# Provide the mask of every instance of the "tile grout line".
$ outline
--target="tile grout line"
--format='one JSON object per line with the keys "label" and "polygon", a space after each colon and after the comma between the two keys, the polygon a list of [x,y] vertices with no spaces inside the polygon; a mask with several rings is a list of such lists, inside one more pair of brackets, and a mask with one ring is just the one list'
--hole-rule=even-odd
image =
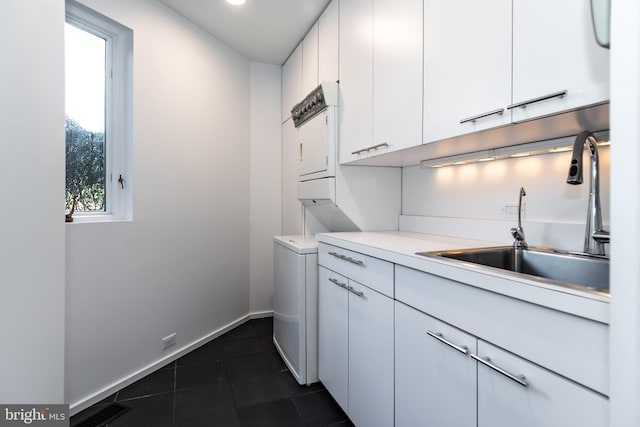
{"label": "tile grout line", "polygon": [[175,423],[176,419],[176,403],[177,375],[177,361],[178,360],[174,361],[174,365],[173,370],[174,370],[173,389],[173,397],[172,401],[173,405],[172,412],[172,422]]}
{"label": "tile grout line", "polygon": [[[304,401],[304,396],[313,395],[319,396],[327,391],[322,388],[304,387],[294,390],[289,388],[284,376],[288,371],[284,365],[275,361],[281,358],[268,344],[272,334],[267,334],[267,324],[252,324],[249,330],[237,335],[228,341],[229,342],[253,339],[258,339],[258,347],[263,351],[254,354],[230,355],[226,357],[222,353],[218,355],[222,348],[215,351],[212,355],[215,359],[215,363],[221,366],[223,374],[216,383],[225,383],[229,385],[229,390],[233,404],[233,411],[237,420],[240,416],[240,409],[237,402],[242,403],[243,397],[234,392],[234,381],[229,378],[229,372],[226,368],[227,362],[234,360],[249,359],[259,355],[264,358],[265,368],[270,367],[269,373],[264,373],[255,376],[267,375],[272,376],[277,383],[279,389],[283,394],[283,398],[278,400],[288,400],[300,419],[308,422],[303,413],[302,400],[298,401],[300,396]],[[177,392],[182,389],[177,386],[178,366],[177,360],[172,363],[173,374],[163,377],[173,381],[172,388],[168,390],[172,398],[171,407],[172,411],[171,422],[176,423],[178,419],[177,414]],[[136,396],[129,400],[135,400],[156,395],[156,392],[148,395]],[[348,425],[344,419],[333,423],[337,426],[344,426]],[[121,392],[116,391],[114,401],[119,400]],[[243,407],[242,410],[246,412],[251,407]],[[202,368],[207,369],[208,363],[204,363]],[[266,401],[259,405],[271,403]],[[321,424],[327,426],[332,424]]]}

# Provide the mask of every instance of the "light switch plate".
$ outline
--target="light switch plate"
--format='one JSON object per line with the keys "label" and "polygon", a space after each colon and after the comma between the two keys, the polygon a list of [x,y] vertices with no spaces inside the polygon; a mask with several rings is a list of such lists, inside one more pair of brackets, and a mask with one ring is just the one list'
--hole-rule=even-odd
{"label": "light switch plate", "polygon": [[[502,218],[505,219],[517,218],[518,214],[518,202],[503,202],[501,209]],[[526,202],[523,201],[522,206],[521,218],[524,219],[526,211]]]}

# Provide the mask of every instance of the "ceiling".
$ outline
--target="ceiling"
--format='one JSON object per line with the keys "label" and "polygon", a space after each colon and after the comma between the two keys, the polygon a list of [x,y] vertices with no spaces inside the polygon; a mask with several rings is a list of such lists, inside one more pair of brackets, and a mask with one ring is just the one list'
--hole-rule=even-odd
{"label": "ceiling", "polygon": [[246,4],[239,6],[232,6],[224,0],[159,0],[164,4],[214,36],[218,39],[249,58],[250,60],[280,65],[284,62],[331,0],[246,0]]}

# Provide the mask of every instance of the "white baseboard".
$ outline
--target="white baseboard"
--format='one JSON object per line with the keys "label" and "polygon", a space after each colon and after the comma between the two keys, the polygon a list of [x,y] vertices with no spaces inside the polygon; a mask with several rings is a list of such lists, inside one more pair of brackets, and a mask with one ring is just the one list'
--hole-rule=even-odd
{"label": "white baseboard", "polygon": [[273,311],[262,311],[250,313],[222,327],[221,327],[164,357],[129,375],[111,384],[100,391],[70,404],[70,415],[74,415],[111,395],[116,392],[183,356],[188,353],[206,344],[234,328],[243,324],[252,319],[264,318],[273,316]]}
{"label": "white baseboard", "polygon": [[257,319],[269,317],[273,317],[273,310],[265,310],[267,311],[254,312],[249,314],[250,319]]}

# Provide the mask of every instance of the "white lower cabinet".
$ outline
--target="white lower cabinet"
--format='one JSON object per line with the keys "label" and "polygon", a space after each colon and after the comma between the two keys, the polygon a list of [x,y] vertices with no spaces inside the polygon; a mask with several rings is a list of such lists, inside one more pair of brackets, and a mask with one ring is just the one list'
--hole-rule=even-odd
{"label": "white lower cabinet", "polygon": [[597,374],[607,367],[608,325],[502,295],[392,263],[388,261],[321,242],[318,249],[319,271],[319,379],[357,427],[574,427],[608,427],[607,374]]}
{"label": "white lower cabinet", "polygon": [[442,427],[475,427],[477,423],[476,416],[476,362],[468,356],[468,352],[476,352],[476,338],[401,303],[395,302],[395,377],[395,397],[396,401],[395,420],[395,427],[433,426]]}
{"label": "white lower cabinet", "polygon": [[356,426],[367,427],[388,427],[393,425],[394,411],[394,350],[393,333],[394,306],[391,298],[340,274],[321,266],[319,268],[319,379]]}
{"label": "white lower cabinet", "polygon": [[347,278],[332,272],[320,266],[319,271],[319,305],[318,309],[319,317],[319,329],[318,333],[319,341],[319,378],[330,393],[343,410],[348,413],[348,311],[349,293],[347,289],[340,285],[348,282]]}
{"label": "white lower cabinet", "polygon": [[482,427],[562,427],[567,426],[602,427],[607,425],[608,403],[605,397],[556,374],[403,304],[396,301],[395,318],[395,337],[396,365],[395,397],[396,401],[395,426]]}
{"label": "white lower cabinet", "polygon": [[393,403],[394,399],[393,387],[394,381],[393,368],[394,364],[393,329],[393,300],[367,287],[350,280],[349,282],[353,290],[349,295],[349,352],[348,374],[349,382],[349,403],[348,414],[355,426],[392,426],[394,415]]}
{"label": "white lower cabinet", "polygon": [[484,360],[488,358],[492,367],[479,363],[478,368],[478,427],[562,427],[566,426],[601,427],[608,425],[608,400],[604,397],[551,372],[481,340],[478,340],[478,356]]}

